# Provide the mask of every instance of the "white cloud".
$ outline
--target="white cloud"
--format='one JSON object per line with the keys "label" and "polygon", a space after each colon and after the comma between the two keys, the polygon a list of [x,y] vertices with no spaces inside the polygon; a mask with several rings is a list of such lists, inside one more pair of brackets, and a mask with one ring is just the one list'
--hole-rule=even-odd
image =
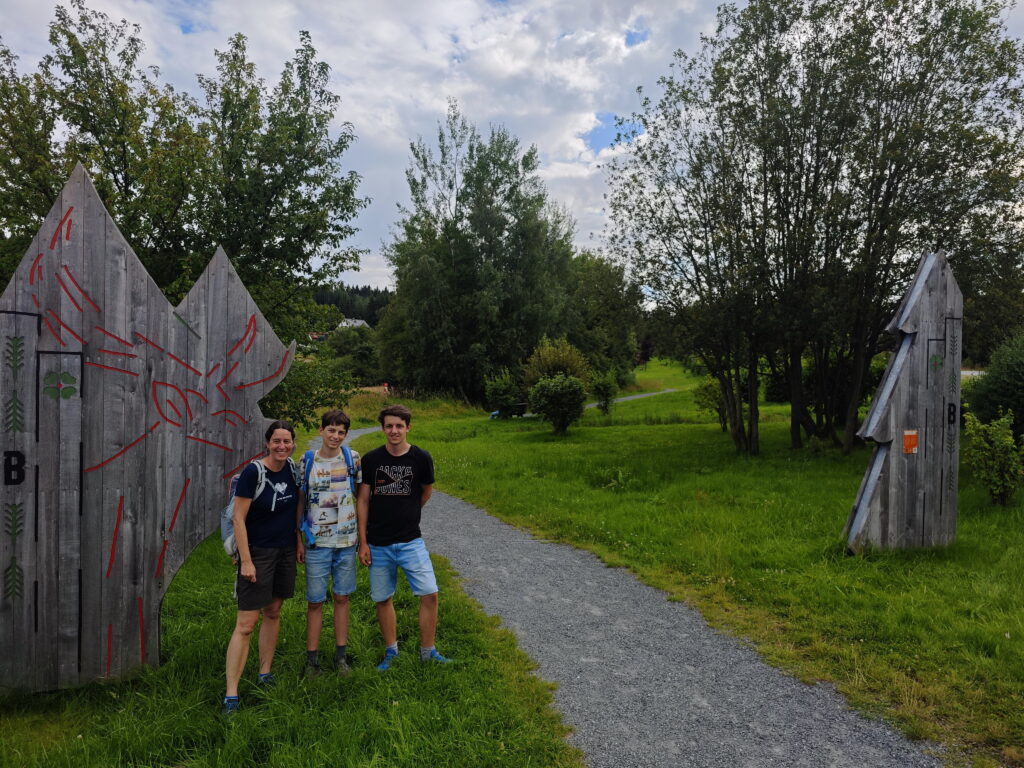
{"label": "white cloud", "polygon": [[[223,49],[234,32],[244,32],[260,75],[271,85],[297,46],[299,30],[309,30],[319,54],[332,67],[332,87],[343,98],[338,119],[353,123],[358,139],[347,154],[347,164],[364,178],[359,191],[373,201],[360,215],[354,244],[370,250],[361,272],[347,277],[351,282],[386,285],[391,278],[379,251],[397,217],[397,205],[406,200],[405,178],[409,142],[421,135],[431,142],[451,96],[457,98],[465,115],[485,133],[492,124],[503,124],[526,145],[537,145],[542,161],[542,175],[554,201],[566,206],[578,224],[577,242],[582,246],[598,246],[604,219],[605,174],[598,167],[610,158],[612,149],[588,147],[582,136],[597,125],[597,113],[627,115],[638,107],[637,86],[653,89],[678,48],[695,52],[699,33],[714,31],[714,0],[667,0],[655,3],[620,0],[403,0],[363,4],[301,0],[90,0],[90,7],[142,25],[146,63],[158,64],[166,81],[197,94],[196,73],[212,74],[215,67],[214,49]],[[32,68],[49,49],[47,35],[54,5],[0,0],[0,29],[4,42],[22,57],[23,68]],[[1011,30],[1021,33],[1024,10],[1010,15]],[[630,31],[642,42],[627,46]]]}

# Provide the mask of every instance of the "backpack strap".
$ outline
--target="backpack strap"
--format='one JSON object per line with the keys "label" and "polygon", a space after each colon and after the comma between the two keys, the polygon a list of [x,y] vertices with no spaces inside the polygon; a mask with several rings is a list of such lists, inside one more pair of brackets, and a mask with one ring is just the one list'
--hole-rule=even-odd
{"label": "backpack strap", "polygon": [[309,479],[314,461],[315,451],[310,449],[303,454],[302,462],[303,476],[301,486],[308,496],[309,488]]}
{"label": "backpack strap", "polygon": [[251,461],[252,464],[256,465],[257,475],[257,481],[255,490],[253,496],[254,500],[260,496],[265,488],[267,483],[267,471],[266,467],[262,461],[258,459]]}
{"label": "backpack strap", "polygon": [[346,463],[351,493],[354,499],[357,493],[354,460],[351,450],[347,445],[342,445],[341,447]]}

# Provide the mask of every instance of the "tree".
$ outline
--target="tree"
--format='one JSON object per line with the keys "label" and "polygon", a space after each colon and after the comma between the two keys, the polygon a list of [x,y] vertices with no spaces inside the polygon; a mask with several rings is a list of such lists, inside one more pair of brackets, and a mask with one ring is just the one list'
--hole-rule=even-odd
{"label": "tree", "polygon": [[0,279],[6,283],[76,161],[84,163],[109,211],[151,275],[173,303],[181,299],[204,268],[221,243],[265,315],[283,338],[305,334],[313,308],[312,289],[357,262],[358,253],[342,243],[352,233],[351,220],[365,202],[354,195],[358,177],[342,168],[341,159],[353,137],[347,123],[336,136],[328,130],[339,101],[327,88],[328,65],[318,61],[308,33],[300,33],[300,46],[271,93],[266,91],[246,56],[245,37],[235,36],[218,59],[217,77],[200,79],[206,105],[160,81],[158,71],[137,65],[144,46],[138,26],[87,8],[82,0],[71,0],[69,7],[58,6],[50,30],[51,51],[33,76],[19,76],[14,55],[0,42],[0,239]]}
{"label": "tree", "polygon": [[365,386],[378,384],[381,380],[374,330],[365,326],[347,328],[338,328],[327,337],[327,344],[336,358],[336,367],[355,380],[357,384]]}
{"label": "tree", "polygon": [[624,266],[585,251],[576,255],[571,261],[572,291],[568,305],[567,340],[584,354],[593,370],[613,372],[617,385],[626,385],[637,361],[638,348],[637,331],[640,323],[642,298],[640,288],[626,279]]}
{"label": "tree", "polygon": [[555,376],[542,378],[529,389],[529,401],[531,409],[550,422],[556,435],[564,435],[570,426],[583,416],[586,391],[584,383],[577,378],[559,373]]}
{"label": "tree", "polygon": [[[722,388],[730,430],[738,449],[756,452],[756,382],[765,369],[785,373],[790,387],[792,444],[799,447],[803,434],[839,437],[846,450],[852,445],[873,355],[884,347],[882,333],[924,247],[946,247],[954,264],[990,253],[979,221],[997,222],[996,231],[1020,231],[1020,218],[1013,201],[1019,196],[1024,145],[1021,141],[1020,45],[1005,38],[1001,0],[894,0],[888,3],[755,0],[741,11],[730,5],[720,9],[718,29],[695,58],[678,53],[657,101],[645,96],[621,142],[630,150],[612,169],[613,245],[633,262],[653,294],[669,308]],[[806,388],[803,366],[812,369]]]}
{"label": "tree", "polygon": [[404,385],[452,393],[474,401],[483,398],[485,379],[504,368],[516,369],[544,334],[557,334],[563,330],[571,248],[571,226],[565,215],[552,207],[537,173],[539,161],[535,147],[522,151],[518,141],[502,127],[493,127],[486,140],[467,122],[454,102],[450,102],[446,122],[439,126],[436,153],[420,139],[411,145],[412,162],[407,174],[412,206],[403,210],[398,235],[386,253],[395,275],[395,294],[380,322],[381,360],[387,377]]}

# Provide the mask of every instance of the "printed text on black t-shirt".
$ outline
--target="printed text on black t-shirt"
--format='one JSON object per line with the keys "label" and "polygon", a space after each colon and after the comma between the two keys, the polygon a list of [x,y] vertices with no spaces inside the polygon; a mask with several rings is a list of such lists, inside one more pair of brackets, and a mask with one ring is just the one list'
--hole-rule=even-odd
{"label": "printed text on black t-shirt", "polygon": [[411,495],[411,483],[413,476],[413,467],[406,465],[397,465],[395,466],[384,466],[378,467],[375,474],[374,495],[401,496]]}

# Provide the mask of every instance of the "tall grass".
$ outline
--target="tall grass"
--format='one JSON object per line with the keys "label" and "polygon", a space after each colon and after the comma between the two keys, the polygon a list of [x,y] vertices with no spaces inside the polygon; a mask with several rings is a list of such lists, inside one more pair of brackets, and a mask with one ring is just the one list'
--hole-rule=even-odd
{"label": "tall grass", "polygon": [[685,392],[619,404],[608,419],[591,414],[564,439],[553,438],[547,425],[529,420],[503,422],[469,419],[419,425],[414,440],[434,453],[440,488],[478,504],[502,518],[546,537],[592,549],[611,565],[629,567],[645,581],[697,606],[713,624],[752,639],[766,658],[807,680],[830,679],[860,710],[891,717],[913,737],[941,740],[957,755],[969,754],[977,765],[1024,765],[1024,508],[1020,501],[1006,510],[989,507],[984,491],[965,475],[961,494],[958,539],[949,548],[845,556],[842,531],[870,453],[864,449],[845,457],[831,449],[791,451],[784,408],[768,407],[760,457],[739,456],[711,416],[698,414]]}

